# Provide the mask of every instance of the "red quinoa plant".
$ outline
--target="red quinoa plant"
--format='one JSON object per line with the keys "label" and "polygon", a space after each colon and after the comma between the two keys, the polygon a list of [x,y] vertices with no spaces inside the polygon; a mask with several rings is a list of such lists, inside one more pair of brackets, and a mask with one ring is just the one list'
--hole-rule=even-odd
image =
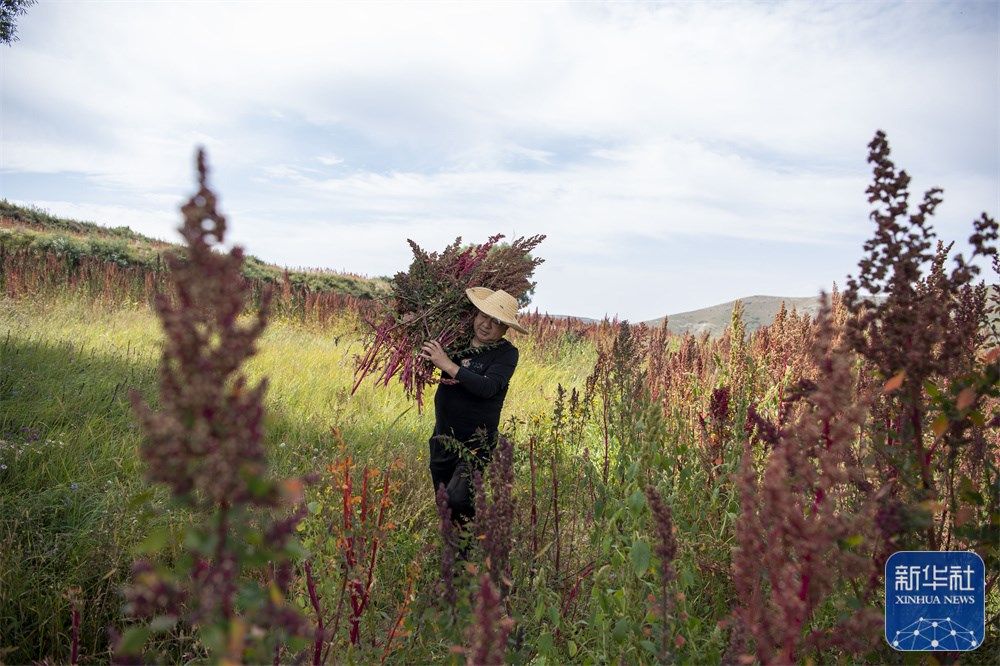
{"label": "red quinoa plant", "polygon": [[[500,435],[490,463],[487,467],[485,478],[478,469],[474,473],[474,479],[476,513],[474,521],[474,533],[484,555],[484,565],[494,584],[504,597],[509,592],[511,581],[510,558],[513,545],[513,525],[515,517],[514,482],[514,444],[508,437]],[[487,485],[490,491],[487,497]]]}
{"label": "red quinoa plant", "polygon": [[208,187],[205,154],[197,151],[198,191],[181,209],[185,219],[180,231],[186,242],[187,260],[167,254],[171,292],[158,294],[154,303],[165,332],[161,362],[158,407],[149,404],[133,389],[130,400],[145,437],[140,449],[148,480],[169,487],[174,504],[190,512],[193,522],[186,530],[182,555],[168,567],[139,559],[134,567],[135,583],[126,591],[130,616],[151,622],[132,626],[118,644],[119,659],[138,654],[150,632],[167,629],[178,623],[196,627],[201,643],[213,659],[237,662],[277,658],[282,640],[304,634],[308,625],[286,600],[292,577],[294,527],[305,514],[300,510],[287,519],[274,521],[267,515],[289,497],[295,505],[301,501],[302,481],[280,483],[269,478],[263,442],[263,398],[267,380],[249,388],[240,366],[256,351],[256,342],[267,324],[270,291],[265,293],[259,311],[244,325],[238,321],[248,299],[248,286],[241,273],[243,250],[237,246],[225,255],[214,248],[224,240],[227,220],[216,211],[216,196]]}
{"label": "red quinoa plant", "polygon": [[444,484],[441,483],[436,493],[436,504],[439,520],[439,528],[442,541],[440,575],[440,583],[443,598],[450,608],[454,608],[458,599],[455,587],[455,566],[458,554],[460,538],[458,528],[452,519],[451,511],[448,501],[448,494]]}
{"label": "red quinoa plant", "polygon": [[[630,326],[626,320],[614,325],[614,336],[609,343],[598,344],[598,357],[593,370],[586,380],[584,403],[588,405],[595,399],[599,401],[598,409],[603,444],[602,459],[602,480],[606,486],[609,481],[611,461],[613,457],[617,462],[616,470],[620,484],[624,476],[627,453],[636,449],[638,434],[634,426],[635,417],[646,381],[647,371],[639,367],[637,361],[646,355],[648,340],[648,330],[645,326],[640,329]],[[617,456],[612,455],[612,440],[616,440]]]}
{"label": "red quinoa plant", "polygon": [[392,472],[400,466],[399,460],[380,470],[365,466],[361,471],[361,487],[356,487],[354,478],[356,465],[351,456],[346,454],[330,466],[329,470],[337,487],[341,490],[341,513],[329,524],[329,533],[334,536],[341,556],[341,565],[350,603],[349,618],[349,636],[352,646],[361,642],[361,620],[369,607],[378,559],[383,543],[394,525],[388,520],[388,512],[397,488],[391,478]]}
{"label": "red quinoa plant", "polygon": [[[879,478],[889,481],[879,521],[891,549],[913,548],[934,550],[953,543],[963,484],[971,495],[988,496],[991,484],[997,484],[996,465],[982,465],[983,458],[996,460],[999,453],[994,423],[984,415],[985,397],[996,389],[987,379],[996,360],[982,360],[987,317],[985,288],[973,283],[980,269],[957,255],[951,272],[944,266],[952,246],[939,243],[929,221],[942,200],[940,188],[929,189],[913,213],[909,205],[909,174],[894,167],[885,133],[878,131],[869,145],[868,161],[873,164],[874,183],[867,189],[877,230],[865,246],[866,255],[859,264],[859,276],[850,278],[843,299],[852,314],[847,331],[849,342],[886,385],[874,407],[871,431],[872,463]],[[973,258],[997,256],[998,224],[983,212],[969,240]],[[983,428],[993,428],[993,435],[986,437]],[[987,469],[986,476],[972,472]]]}
{"label": "red quinoa plant", "polygon": [[644,491],[651,513],[656,540],[654,551],[659,559],[660,590],[659,603],[659,617],[661,625],[661,643],[658,655],[662,663],[670,663],[672,657],[670,648],[671,624],[671,612],[673,608],[673,599],[670,588],[676,577],[676,573],[673,562],[676,556],[678,544],[674,534],[675,529],[671,509],[654,485],[648,485]]}
{"label": "red quinoa plant", "polygon": [[[852,580],[866,585],[872,563],[859,547],[874,539],[874,513],[868,496],[858,492],[855,483],[862,474],[852,447],[865,419],[865,400],[856,398],[856,384],[852,370],[853,359],[849,350],[835,344],[829,306],[824,293],[813,355],[818,372],[815,384],[798,395],[799,409],[787,427],[772,425],[759,431],[770,443],[762,478],[758,479],[749,439],[737,480],[742,514],[736,525],[737,544],[732,562],[737,605],[732,615],[739,625],[732,635],[737,641],[750,636],[760,663],[793,663],[807,655],[837,647],[852,655],[878,644],[879,613],[866,608],[850,615],[833,627],[819,627],[815,620],[818,609]],[[734,651],[746,651],[749,645],[732,645]]]}
{"label": "red quinoa plant", "polygon": [[515,622],[504,614],[502,598],[492,583],[489,574],[482,574],[479,581],[473,618],[467,630],[468,646],[464,649],[468,666],[502,666],[505,662],[507,638]]}
{"label": "red quinoa plant", "polygon": [[307,597],[316,625],[312,638],[312,663],[316,666],[343,658],[373,660],[376,653],[368,650],[378,648],[384,657],[392,652],[408,607],[409,592],[404,596],[397,621],[385,635],[373,628],[372,616],[378,613],[374,596],[385,549],[395,525],[390,518],[399,489],[397,477],[402,463],[398,458],[379,468],[361,463],[349,450],[340,430],[334,426],[332,434],[337,453],[322,480],[314,486],[307,506],[312,514],[323,518],[306,525],[302,530],[302,540],[310,555],[304,564]]}

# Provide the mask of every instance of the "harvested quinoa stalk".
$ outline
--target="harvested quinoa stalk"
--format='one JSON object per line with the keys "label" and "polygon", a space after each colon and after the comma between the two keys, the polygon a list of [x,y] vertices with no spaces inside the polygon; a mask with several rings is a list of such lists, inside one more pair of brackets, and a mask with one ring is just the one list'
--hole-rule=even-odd
{"label": "harvested quinoa stalk", "polygon": [[434,375],[436,368],[427,360],[419,357],[421,346],[427,340],[438,340],[449,355],[468,347],[473,340],[472,327],[475,309],[464,292],[469,286],[503,290],[520,300],[534,285],[530,278],[542,259],[530,257],[530,253],[546,236],[517,237],[512,243],[498,244],[503,234],[496,234],[483,243],[462,248],[460,236],[441,252],[427,252],[408,239],[414,256],[408,271],[397,273],[391,281],[391,296],[383,301],[378,316],[364,320],[369,328],[363,354],[356,357],[354,393],[367,376],[376,375],[375,383],[386,387],[393,377],[398,375],[407,395],[417,401],[419,412],[426,387],[436,382]]}

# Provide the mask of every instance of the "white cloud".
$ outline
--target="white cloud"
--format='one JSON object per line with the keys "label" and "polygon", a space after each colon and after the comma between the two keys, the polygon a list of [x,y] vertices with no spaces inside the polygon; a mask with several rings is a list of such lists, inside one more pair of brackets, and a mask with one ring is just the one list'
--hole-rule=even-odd
{"label": "white cloud", "polygon": [[316,158],[319,162],[325,166],[336,166],[344,163],[344,159],[331,155],[326,156],[319,156]]}
{"label": "white cloud", "polygon": [[[647,258],[629,262],[627,241],[667,245],[682,237],[703,237],[708,258],[717,239],[771,243],[771,257],[759,271],[734,254],[735,272],[758,281],[734,285],[724,301],[780,275],[784,284],[826,284],[831,278],[777,268],[781,243],[794,240],[797,253],[843,253],[844,272],[852,270],[867,235],[865,145],[877,127],[888,131],[896,160],[922,181],[947,188],[939,230],[965,238],[969,220],[999,197],[997,6],[941,3],[633,4],[537,3],[323,3],[202,3],[42,3],[20,19],[20,40],[3,58],[3,129],[0,173],[27,175],[83,174],[94,187],[92,212],[117,225],[128,207],[155,229],[190,191],[193,146],[207,145],[217,186],[251,252],[283,263],[338,267],[369,273],[393,272],[408,260],[404,236],[434,247],[460,235],[473,240],[498,230],[548,234],[537,299],[568,312],[580,280],[593,292],[618,293],[623,308],[645,308],[644,300],[627,295],[631,275],[662,275],[666,269]],[[695,298],[716,298],[705,286],[716,278],[700,277],[684,290]],[[665,292],[651,317],[681,298]],[[597,261],[580,275],[558,269]],[[54,190],[39,198],[53,202],[69,198]]]}

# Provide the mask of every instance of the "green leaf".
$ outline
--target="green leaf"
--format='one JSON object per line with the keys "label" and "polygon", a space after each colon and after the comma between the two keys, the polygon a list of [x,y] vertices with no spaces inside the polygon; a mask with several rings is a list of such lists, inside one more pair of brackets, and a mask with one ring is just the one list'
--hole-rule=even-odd
{"label": "green leaf", "polygon": [[694,585],[695,577],[693,572],[689,566],[682,566],[679,571],[679,577],[684,589],[691,589]]}
{"label": "green leaf", "polygon": [[312,501],[307,504],[308,511],[312,514],[319,514],[322,508],[322,504],[317,501]]}
{"label": "green leaf", "polygon": [[130,655],[142,653],[141,652],[150,634],[150,629],[145,626],[134,626],[127,629],[122,636],[119,646],[119,650],[124,654]]}
{"label": "green leaf", "polygon": [[635,490],[630,496],[628,500],[628,506],[631,512],[635,515],[639,514],[645,506],[646,500],[644,495],[641,490]]}
{"label": "green leaf", "polygon": [[537,647],[539,652],[543,654],[548,654],[552,652],[554,645],[552,634],[545,632],[540,635],[537,640]]}
{"label": "green leaf", "polygon": [[643,640],[639,643],[646,651],[652,654],[657,654],[657,648],[655,644],[651,641],[647,640]]}
{"label": "green leaf", "polygon": [[308,555],[308,551],[300,541],[296,539],[291,539],[286,545],[285,549],[289,556],[294,560],[302,560]]}
{"label": "green leaf", "polygon": [[534,612],[534,621],[536,622],[540,621],[544,614],[546,606],[543,599],[539,598],[536,604]]}
{"label": "green leaf", "polygon": [[627,639],[629,631],[629,622],[624,618],[619,618],[616,622],[612,631],[612,637],[617,642],[623,642]]}
{"label": "green leaf", "polygon": [[248,581],[241,584],[237,592],[237,601],[239,606],[243,608],[249,608],[258,607],[264,604],[266,600],[266,593],[256,581]]}
{"label": "green leaf", "polygon": [[615,511],[611,516],[608,521],[610,523],[614,523],[619,521],[625,510],[625,507],[621,507]]}
{"label": "green leaf", "polygon": [[138,509],[140,508],[154,497],[154,492],[151,490],[144,490],[133,496],[128,502],[127,507],[131,509]]}
{"label": "green leaf", "polygon": [[568,653],[571,658],[575,657],[578,652],[578,646],[574,641],[570,640],[567,643],[567,647]]}
{"label": "green leaf", "polygon": [[651,550],[649,545],[644,539],[636,539],[631,546],[629,557],[633,570],[638,577],[642,577],[649,568],[651,556]]}
{"label": "green leaf", "polygon": [[207,626],[201,628],[201,640],[209,649],[209,651],[220,655],[226,646],[227,634],[221,625],[215,624]]}
{"label": "green leaf", "polygon": [[611,608],[610,601],[606,593],[601,593],[598,599],[599,605],[601,610],[605,613],[611,613]]}
{"label": "green leaf", "polygon": [[983,506],[985,501],[981,493],[976,488],[972,481],[968,476],[963,476],[959,482],[959,496],[963,501],[972,503],[978,506]]}
{"label": "green leaf", "polygon": [[161,526],[156,528],[146,536],[138,546],[138,552],[146,554],[151,554],[159,552],[170,540],[170,531],[168,526]]}
{"label": "green leaf", "polygon": [[864,542],[863,536],[858,534],[853,534],[855,535],[850,535],[844,538],[843,542],[846,547],[853,549],[860,545]]}
{"label": "green leaf", "polygon": [[274,485],[268,478],[254,474],[242,474],[246,484],[247,489],[256,497],[263,498],[268,496],[274,490]]}

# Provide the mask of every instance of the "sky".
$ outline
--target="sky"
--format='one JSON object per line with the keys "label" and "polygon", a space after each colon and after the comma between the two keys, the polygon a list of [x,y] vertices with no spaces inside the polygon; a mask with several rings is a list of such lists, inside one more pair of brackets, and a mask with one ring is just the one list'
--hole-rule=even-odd
{"label": "sky", "polygon": [[229,221],[229,240],[266,261],[291,267],[322,267],[375,276],[406,270],[411,257],[407,238],[432,251],[454,241],[544,234],[531,309],[557,314],[641,321],[753,295],[811,296],[854,274],[872,229],[865,189],[871,178],[866,146],[878,128],[887,133],[896,164],[912,175],[913,201],[934,185],[945,191],[933,223],[938,235],[964,249],[975,217],[1000,210],[1000,2],[531,3],[42,2],[18,21],[19,42],[0,48],[0,197],[66,216],[179,242],[180,205],[193,193],[195,147],[207,148],[211,184]]}

